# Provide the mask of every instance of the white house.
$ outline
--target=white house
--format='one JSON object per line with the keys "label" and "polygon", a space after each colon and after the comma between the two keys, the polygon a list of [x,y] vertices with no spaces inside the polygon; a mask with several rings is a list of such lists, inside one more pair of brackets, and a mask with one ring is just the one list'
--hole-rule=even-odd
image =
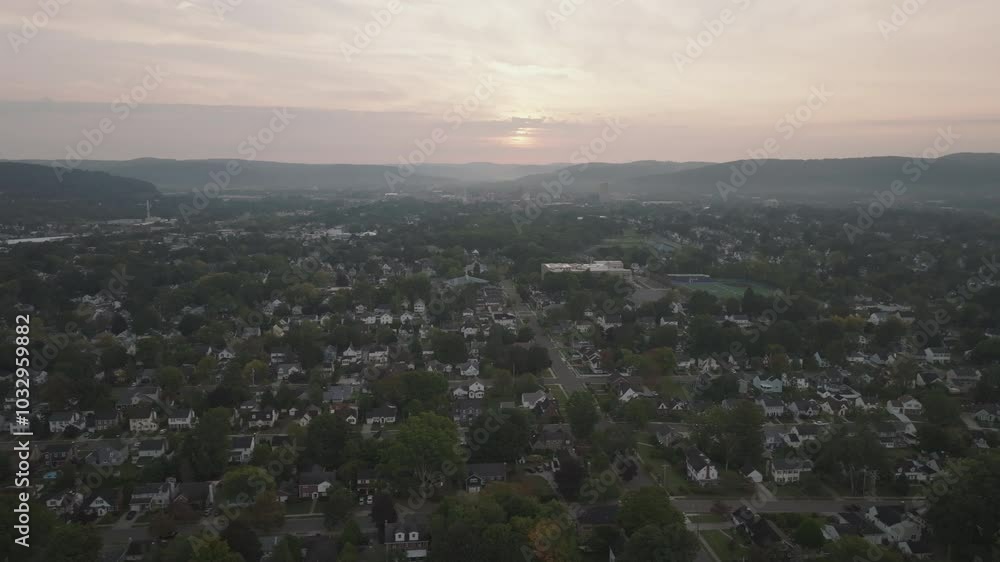
{"label": "white house", "polygon": [[80,413],[76,412],[53,412],[48,419],[49,428],[52,433],[61,433],[70,427],[74,427],[78,429],[83,429],[86,425],[86,421]]}
{"label": "white house", "polygon": [[131,432],[155,432],[158,428],[158,415],[155,409],[149,404],[141,404],[143,405],[132,406],[129,410],[129,427]]}
{"label": "white house", "polygon": [[931,348],[929,347],[924,349],[925,360],[932,363],[945,363],[949,362],[951,358],[950,351],[944,347],[935,347]]}
{"label": "white house", "polygon": [[887,411],[891,414],[918,415],[923,414],[923,406],[917,399],[910,395],[904,395],[896,400],[888,400],[886,407]]}
{"label": "white house", "polygon": [[702,486],[719,482],[719,473],[718,466],[714,463],[703,453],[699,450],[693,447],[686,450],[686,469],[688,478]]}
{"label": "white house", "polygon": [[771,396],[762,396],[755,401],[764,411],[766,417],[779,417],[784,415],[786,410],[785,403],[781,399]]}
{"label": "white house", "polygon": [[812,461],[795,457],[781,458],[780,456],[769,463],[769,468],[773,481],[780,485],[791,483],[799,482],[803,473],[812,472]]}
{"label": "white house", "polygon": [[195,423],[196,417],[193,409],[189,408],[183,408],[173,411],[168,418],[168,426],[171,430],[192,429]]}

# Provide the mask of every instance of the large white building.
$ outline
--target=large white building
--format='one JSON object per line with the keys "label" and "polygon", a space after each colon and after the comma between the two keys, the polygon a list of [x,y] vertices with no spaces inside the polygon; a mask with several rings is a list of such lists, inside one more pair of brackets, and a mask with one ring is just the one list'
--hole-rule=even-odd
{"label": "large white building", "polygon": [[622,261],[611,260],[613,261],[595,261],[588,263],[543,263],[541,266],[541,273],[543,276],[548,273],[581,273],[588,272],[598,274],[605,274],[627,276],[631,276],[631,270],[624,267]]}

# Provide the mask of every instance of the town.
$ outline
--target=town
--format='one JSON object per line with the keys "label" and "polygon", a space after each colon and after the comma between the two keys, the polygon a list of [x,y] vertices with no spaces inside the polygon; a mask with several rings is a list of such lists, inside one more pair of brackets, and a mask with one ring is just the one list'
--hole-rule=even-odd
{"label": "town", "polygon": [[[364,201],[220,199],[186,223],[168,198],[146,206],[146,220],[56,221],[3,226],[0,257],[4,309],[31,318],[31,419],[17,418],[14,365],[0,370],[5,480],[13,482],[18,463],[16,432],[30,432],[31,541],[43,560],[183,561],[446,560],[945,560],[951,551],[994,560],[1000,500],[1000,285],[996,279],[997,220],[942,210],[902,210],[883,217],[854,241],[843,234],[853,210],[801,205],[755,204],[694,207],[572,199],[545,207],[526,224],[510,218],[522,201],[387,198]],[[4,357],[14,357],[14,318],[2,319]],[[3,517],[14,518],[19,497],[5,493]]]}

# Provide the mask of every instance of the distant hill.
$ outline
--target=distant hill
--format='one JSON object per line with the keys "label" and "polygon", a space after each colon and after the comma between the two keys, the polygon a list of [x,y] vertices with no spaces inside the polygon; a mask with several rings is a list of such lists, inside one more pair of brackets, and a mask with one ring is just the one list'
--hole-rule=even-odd
{"label": "distant hill", "polygon": [[608,183],[612,191],[616,193],[627,187],[636,179],[652,175],[667,174],[699,168],[710,164],[698,162],[636,161],[628,163],[594,163],[563,166],[540,173],[523,176],[507,182],[498,182],[495,188],[523,188],[530,192],[537,189],[541,189],[543,184],[558,180],[560,172],[567,172],[572,180],[566,190],[575,193],[596,192],[602,183]]}
{"label": "distant hill", "polygon": [[[920,169],[910,157],[881,157],[813,160],[766,160],[758,164],[751,161],[739,161],[708,165],[699,168],[633,178],[621,185],[620,189],[645,199],[672,199],[698,197],[718,197],[720,183],[737,188],[732,195],[738,198],[773,198],[789,200],[840,202],[859,199],[868,200],[876,190],[887,190],[896,179],[905,183],[907,196],[915,202],[929,199],[952,201],[1000,200],[1000,154],[974,154],[962,153],[931,160],[926,170]],[[742,186],[735,185],[741,178],[737,170],[753,171]]]}
{"label": "distant hill", "polygon": [[[399,169],[394,166],[336,164],[303,164],[239,160],[240,172],[230,176],[230,184],[226,189],[307,190],[355,190],[383,192],[391,191],[385,176],[387,172],[399,175]],[[125,161],[85,161],[79,167],[90,170],[98,170],[152,182],[164,191],[189,191],[196,188],[201,188],[211,181],[211,174],[220,175],[231,160],[218,159],[208,160],[180,160],[144,158]],[[434,185],[452,183],[452,179],[434,177],[426,173],[421,167],[417,167],[417,172],[405,179],[405,187],[426,187]]]}
{"label": "distant hill", "polygon": [[0,199],[22,199],[71,201],[78,200],[114,203],[124,201],[135,201],[159,198],[159,192],[152,183],[136,179],[116,176],[108,173],[78,170],[66,171],[61,177],[56,174],[51,166],[9,162],[0,162]]}

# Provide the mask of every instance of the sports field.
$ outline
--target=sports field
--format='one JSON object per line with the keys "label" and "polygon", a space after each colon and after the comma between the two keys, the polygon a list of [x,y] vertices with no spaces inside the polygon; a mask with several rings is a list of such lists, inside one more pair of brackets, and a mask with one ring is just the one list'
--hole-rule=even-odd
{"label": "sports field", "polygon": [[726,280],[719,279],[707,282],[680,284],[674,286],[693,291],[700,290],[710,293],[722,299],[731,298],[729,297],[741,298],[748,287],[752,287],[757,294],[768,295],[777,291],[777,289],[756,282],[739,280]]}

